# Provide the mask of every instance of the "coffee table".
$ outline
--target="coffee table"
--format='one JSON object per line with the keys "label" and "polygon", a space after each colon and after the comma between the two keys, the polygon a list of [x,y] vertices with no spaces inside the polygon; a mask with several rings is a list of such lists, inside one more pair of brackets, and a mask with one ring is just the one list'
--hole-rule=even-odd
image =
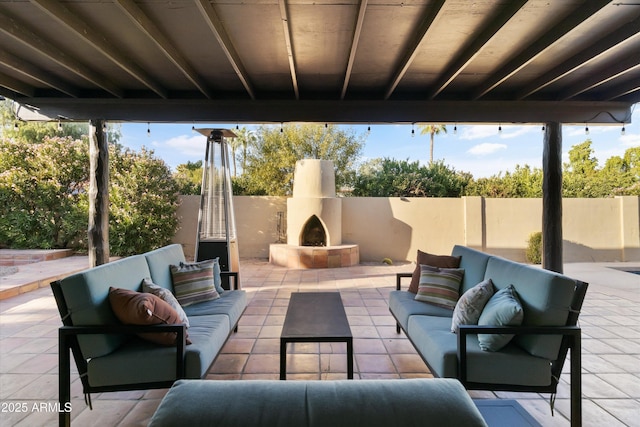
{"label": "coffee table", "polygon": [[353,379],[353,338],[339,292],[298,292],[291,295],[280,339],[280,380],[286,380],[286,351],[288,343],[303,342],[345,342],[347,346],[347,371],[348,379]]}

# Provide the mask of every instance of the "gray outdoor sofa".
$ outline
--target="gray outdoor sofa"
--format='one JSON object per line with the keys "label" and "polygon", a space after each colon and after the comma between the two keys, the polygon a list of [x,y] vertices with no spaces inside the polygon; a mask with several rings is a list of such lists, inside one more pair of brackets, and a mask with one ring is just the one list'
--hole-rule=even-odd
{"label": "gray outdoor sofa", "polygon": [[[452,309],[416,300],[416,294],[402,289],[401,282],[412,275],[403,273],[397,275],[396,290],[390,293],[389,308],[396,320],[398,333],[403,330],[435,377],[458,378],[467,389],[521,391],[555,394],[567,353],[571,351],[570,379],[571,385],[571,423],[575,426],[581,425],[581,338],[577,320],[586,292],[587,284],[538,267],[515,262],[463,246],[456,245],[450,255],[459,258],[459,268],[465,269],[460,290],[460,296],[481,282],[490,278],[497,292],[513,284],[521,303],[524,316],[521,326],[461,325],[456,333],[452,332]],[[481,349],[477,333],[487,334],[504,333],[516,335],[506,346],[498,351],[486,351]]]}
{"label": "gray outdoor sofa", "polygon": [[[231,333],[237,329],[237,324],[247,305],[246,292],[238,289],[238,274],[234,272],[221,272],[223,291],[218,299],[200,302],[183,307],[190,326],[181,323],[138,326],[122,324],[115,315],[109,299],[110,286],[132,291],[141,291],[143,279],[148,278],[156,285],[164,289],[173,290],[170,266],[186,262],[181,245],[173,244],[147,253],[128,257],[77,273],[51,284],[64,326],[59,329],[59,398],[62,409],[70,400],[70,366],[69,349],[73,354],[87,402],[91,407],[90,393],[170,387],[177,379],[186,378],[199,379],[204,377]],[[161,345],[138,337],[140,333],[168,333],[175,337],[173,346]],[[69,425],[70,412],[60,412],[60,425]]]}

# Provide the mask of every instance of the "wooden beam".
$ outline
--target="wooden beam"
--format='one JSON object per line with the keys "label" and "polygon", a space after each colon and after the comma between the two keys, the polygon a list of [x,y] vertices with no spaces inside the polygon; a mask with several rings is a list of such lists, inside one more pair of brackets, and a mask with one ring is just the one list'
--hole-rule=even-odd
{"label": "wooden beam", "polygon": [[345,97],[352,72],[353,64],[354,64],[362,28],[366,11],[368,0],[360,0],[360,2],[353,35],[349,56],[348,60],[340,99],[344,99]]}
{"label": "wooden beam", "polygon": [[640,69],[640,52],[637,52],[624,60],[613,63],[608,63],[601,67],[599,72],[592,72],[578,83],[559,94],[560,100],[569,100],[583,93],[593,89],[603,84],[611,81],[623,75]]}
{"label": "wooden beam", "polygon": [[212,96],[206,84],[193,68],[185,59],[180,52],[170,41],[151,19],[131,0],[115,0],[116,4],[122,9],[137,26],[140,30],[146,34],[167,57],[183,74],[186,78],[194,84],[194,86],[208,98],[211,100]]}
{"label": "wooden beam", "polygon": [[196,0],[196,4],[213,34],[216,38],[232,67],[252,100],[256,99],[254,90],[249,77],[248,73],[244,67],[243,63],[215,10],[210,1],[206,0]]}
{"label": "wooden beam", "polygon": [[[182,99],[169,100],[153,99],[111,99],[93,98],[89,99],[16,97],[15,102],[38,107],[40,114],[56,119],[58,115],[74,120],[89,120],[93,117],[101,117],[109,121],[165,122],[252,123],[308,122],[331,123],[403,123],[424,122],[426,116],[434,123],[544,123],[554,119],[568,123],[618,124],[623,118],[630,118],[631,102],[533,101],[506,102],[502,101],[457,101],[335,100],[331,101],[305,100],[230,100]],[[22,120],[36,120],[25,110]]]}
{"label": "wooden beam", "polygon": [[476,100],[486,95],[530,63],[546,50],[563,37],[588,19],[595,19],[594,16],[602,8],[610,4],[610,0],[591,0],[583,4],[579,4],[573,12],[548,32],[534,41],[530,46],[522,51],[509,61],[480,85],[472,95],[472,99]]}
{"label": "wooden beam", "polygon": [[621,44],[630,42],[635,38],[640,37],[640,18],[636,18],[635,20],[618,29],[562,63],[539,77],[526,86],[523,90],[516,94],[516,99],[521,100],[541,90],[549,85],[574,72],[579,70],[588,64],[603,56]]}
{"label": "wooden beam", "polygon": [[89,261],[91,268],[109,262],[109,166],[108,147],[106,135],[103,130],[105,120],[91,120],[89,129],[90,159],[89,213],[88,236],[88,243]]}
{"label": "wooden beam", "polygon": [[560,273],[563,273],[563,253],[562,214],[562,139],[561,124],[557,122],[546,122],[545,129],[543,155],[543,213],[542,222],[543,268]]}
{"label": "wooden beam", "polygon": [[35,50],[49,59],[63,67],[69,71],[83,78],[115,96],[119,98],[123,98],[123,90],[104,77],[84,66],[81,62],[65,53],[65,50],[49,42],[45,36],[38,34],[30,28],[27,23],[17,18],[12,16],[6,11],[0,12],[0,31],[26,46]]}
{"label": "wooden beam", "polygon": [[476,57],[480,54],[482,49],[489,40],[526,4],[528,0],[509,1],[499,12],[495,18],[488,20],[488,24],[481,30],[479,34],[470,34],[471,41],[456,57],[447,68],[438,80],[428,95],[428,99],[433,99],[449,85],[466,67]]}
{"label": "wooden beam", "polygon": [[[16,79],[3,73],[0,73],[0,86],[8,89],[16,93],[29,97],[33,97],[35,93],[34,87]],[[8,94],[7,97],[12,98],[16,98],[12,94]]]}
{"label": "wooden beam", "polygon": [[0,50],[0,63],[11,69],[40,83],[55,89],[67,95],[74,97],[79,97],[79,91],[75,88],[51,74],[45,72],[41,69],[3,50]]}
{"label": "wooden beam", "polygon": [[419,25],[413,32],[414,36],[406,48],[402,59],[397,67],[393,77],[385,92],[384,99],[388,99],[395,90],[415,58],[420,45],[425,38],[428,30],[431,26],[438,16],[446,0],[435,0],[429,6]]}
{"label": "wooden beam", "polygon": [[124,55],[121,50],[114,46],[100,33],[95,29],[87,25],[85,21],[70,10],[66,5],[67,3],[60,3],[53,0],[30,0],[50,16],[75,33],[77,37],[90,45],[100,53],[109,59],[162,98],[168,98],[167,90],[152,78],[142,67],[131,60]]}
{"label": "wooden beam", "polygon": [[295,98],[297,101],[300,97],[297,76],[294,49],[289,24],[288,9],[286,0],[278,0],[285,41],[289,65],[293,88],[295,94]]}

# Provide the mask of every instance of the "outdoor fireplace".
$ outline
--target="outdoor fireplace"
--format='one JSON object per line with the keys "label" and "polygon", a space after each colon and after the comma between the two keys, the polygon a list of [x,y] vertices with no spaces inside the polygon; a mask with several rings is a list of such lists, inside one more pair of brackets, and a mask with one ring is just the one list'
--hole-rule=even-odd
{"label": "outdoor fireplace", "polygon": [[336,196],[334,167],[331,161],[312,159],[297,161],[294,176],[293,196],[287,200],[287,244],[271,244],[270,249],[270,261],[275,264],[295,268],[319,268],[351,266],[359,264],[359,247],[353,244],[342,244],[342,200]]}

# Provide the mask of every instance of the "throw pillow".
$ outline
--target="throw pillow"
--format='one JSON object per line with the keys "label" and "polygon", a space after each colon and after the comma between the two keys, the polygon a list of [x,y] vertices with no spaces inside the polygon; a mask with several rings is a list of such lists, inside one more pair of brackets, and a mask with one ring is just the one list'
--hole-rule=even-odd
{"label": "throw pillow", "polygon": [[458,268],[460,263],[460,257],[443,255],[434,255],[418,250],[417,253],[416,267],[413,273],[408,292],[417,293],[421,273],[420,266],[425,265],[441,268]]}
{"label": "throw pillow", "polygon": [[184,307],[195,303],[212,300],[220,298],[220,294],[216,291],[214,281],[214,260],[208,260],[191,264],[181,263],[178,265],[170,265],[170,268],[175,296],[179,303]]}
{"label": "throw pillow", "polygon": [[494,286],[491,279],[486,279],[465,292],[460,298],[455,306],[452,319],[451,332],[456,333],[459,325],[476,325],[485,306],[494,293]]}
{"label": "throw pillow", "polygon": [[[495,293],[486,304],[478,321],[478,325],[507,326],[518,326],[522,324],[524,316],[522,305],[517,295],[513,284]],[[481,349],[487,351],[498,351],[509,343],[514,336],[511,334],[478,334],[478,338]]]}
{"label": "throw pillow", "polygon": [[[108,296],[111,307],[115,315],[123,324],[132,325],[178,324],[183,324],[175,310],[168,304],[158,297],[149,293],[141,293],[125,289],[110,287]],[[163,345],[175,345],[177,334],[172,332],[166,333],[145,333],[137,334],[143,339]],[[187,335],[186,340],[187,344],[192,344]]]}
{"label": "throw pillow", "polygon": [[459,292],[460,286],[464,273],[464,269],[458,269],[440,268],[423,265],[420,265],[421,272],[418,290],[414,299],[453,310],[459,297]]}
{"label": "throw pillow", "polygon": [[172,307],[176,312],[181,319],[181,323],[185,324],[187,328],[190,327],[189,320],[187,316],[182,307],[172,293],[172,292],[153,283],[150,278],[145,278],[142,282],[142,288],[143,292],[152,294],[160,298]]}

